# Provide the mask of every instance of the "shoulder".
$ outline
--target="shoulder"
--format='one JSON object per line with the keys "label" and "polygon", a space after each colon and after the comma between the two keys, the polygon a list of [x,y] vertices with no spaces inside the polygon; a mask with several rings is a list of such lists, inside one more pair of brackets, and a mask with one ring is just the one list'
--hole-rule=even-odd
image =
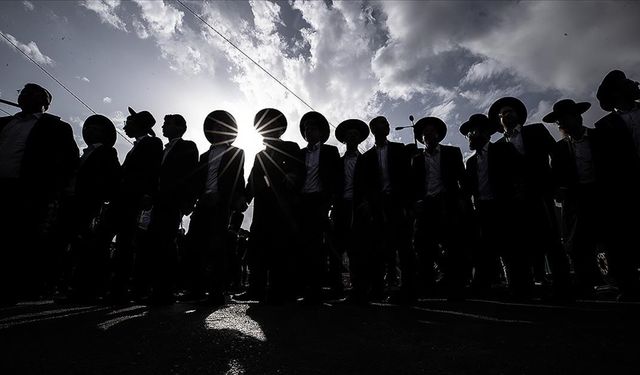
{"label": "shoulder", "polygon": [[461,153],[461,149],[459,147],[451,145],[440,145],[441,149],[446,152],[450,152]]}
{"label": "shoulder", "polygon": [[524,126],[523,127],[523,134],[527,133],[530,134],[535,134],[539,135],[550,134],[548,130],[544,124],[540,123],[533,123],[535,124],[531,124]]}
{"label": "shoulder", "polygon": [[0,117],[0,127],[5,125],[10,122],[10,121],[14,119],[14,116],[3,116],[5,117]]}
{"label": "shoulder", "polygon": [[233,155],[237,155],[238,154],[243,156],[244,158],[244,150],[235,146],[229,146],[228,154],[229,153]]}
{"label": "shoulder", "polygon": [[391,151],[391,149],[398,150],[402,150],[406,147],[405,146],[403,143],[395,142],[388,142],[388,146]]}
{"label": "shoulder", "polygon": [[44,112],[38,121],[38,123],[46,124],[49,126],[55,127],[55,130],[60,131],[65,131],[71,132],[72,130],[71,126],[66,122],[62,121],[60,117],[50,114]]}
{"label": "shoulder", "polygon": [[321,149],[330,154],[330,155],[335,157],[335,156],[339,157],[339,152],[337,147],[336,146],[323,144],[321,148]]}

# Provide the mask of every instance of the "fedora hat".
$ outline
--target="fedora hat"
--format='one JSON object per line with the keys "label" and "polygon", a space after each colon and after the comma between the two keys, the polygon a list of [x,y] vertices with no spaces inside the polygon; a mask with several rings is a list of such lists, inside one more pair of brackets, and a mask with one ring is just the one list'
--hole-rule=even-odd
{"label": "fedora hat", "polygon": [[580,115],[587,111],[591,106],[591,104],[587,102],[581,102],[577,103],[571,99],[564,99],[557,102],[553,105],[553,111],[543,117],[543,122],[550,123],[555,123],[560,116],[567,114]]}
{"label": "fedora hat", "polygon": [[[500,110],[504,107],[510,107],[514,109],[517,115],[519,121],[521,125],[524,125],[527,117],[527,111],[526,107],[522,101],[514,97],[503,97],[494,102],[491,106],[488,113],[488,118],[493,122],[499,125],[501,124],[499,117]],[[503,126],[498,126],[497,131],[502,132],[505,130],[501,127]]]}
{"label": "fedora hat", "polygon": [[150,112],[146,111],[138,112],[134,111],[130,106],[128,109],[130,116],[128,116],[127,121],[132,121],[136,125],[146,129],[149,134],[155,136],[155,132],[152,129],[156,122],[155,118],[153,116]]}
{"label": "fedora hat", "polygon": [[300,131],[302,136],[306,140],[305,132],[307,126],[311,124],[315,124],[318,128],[321,134],[320,142],[323,143],[327,141],[329,137],[330,133],[329,123],[325,117],[319,112],[311,111],[303,115],[300,121]]}
{"label": "fedora hat", "polygon": [[490,120],[486,115],[482,114],[472,114],[468,120],[461,125],[459,130],[462,135],[466,136],[471,130],[476,129],[480,129],[484,131],[488,131],[490,136],[494,134],[494,133],[498,131],[498,124]]}
{"label": "fedora hat", "polygon": [[287,130],[287,121],[285,115],[279,110],[272,108],[264,108],[256,113],[254,120],[254,126],[260,135],[266,138],[278,138]]}
{"label": "fedora hat", "polygon": [[413,127],[414,135],[416,139],[423,143],[423,131],[426,126],[433,125],[438,133],[438,137],[437,141],[440,142],[445,138],[447,131],[447,127],[445,123],[440,119],[436,117],[424,117],[417,121]]}
{"label": "fedora hat", "polygon": [[229,112],[222,110],[215,110],[208,114],[205,119],[203,125],[203,129],[206,139],[212,144],[232,143],[236,140],[238,132],[238,127],[235,119]]}
{"label": "fedora hat", "polygon": [[362,142],[369,136],[370,132],[369,128],[365,122],[361,120],[355,119],[349,119],[340,123],[337,127],[335,131],[335,135],[337,140],[342,143],[346,143],[346,135],[349,130],[356,130],[359,134],[358,144]]}

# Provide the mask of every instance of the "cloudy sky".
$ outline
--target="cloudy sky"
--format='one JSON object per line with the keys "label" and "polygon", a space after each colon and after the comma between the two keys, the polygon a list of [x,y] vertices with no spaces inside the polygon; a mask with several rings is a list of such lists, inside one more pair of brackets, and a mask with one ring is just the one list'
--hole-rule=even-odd
{"label": "cloudy sky", "polygon": [[[408,116],[439,116],[450,126],[445,142],[461,146],[466,151],[466,142],[456,129],[473,113],[486,112],[493,100],[506,95],[519,96],[529,106],[529,122],[539,121],[555,101],[567,97],[595,104],[586,115],[587,125],[603,115],[595,100],[596,87],[607,72],[617,67],[636,79],[640,79],[640,2],[628,1],[515,2],[303,1],[226,1],[186,2],[189,7],[336,125],[347,117],[368,120],[383,113],[394,126],[408,125]],[[0,31],[73,91],[95,111],[109,116],[120,126],[129,107],[152,112],[160,125],[165,114],[183,113],[190,127],[185,137],[194,140],[202,153],[208,146],[202,132],[202,122],[208,112],[224,108],[235,116],[241,129],[237,145],[246,149],[249,165],[261,142],[251,127],[254,114],[263,107],[277,107],[286,114],[290,125],[285,138],[303,143],[298,130],[298,119],[309,109],[176,1],[122,1],[118,0],[42,1],[1,1],[0,6]],[[72,124],[82,147],[79,128],[90,112],[4,40],[0,38],[0,98],[14,100],[25,82],[36,82],[48,88],[54,97],[50,111]],[[409,130],[392,133],[392,138],[408,143],[414,141]],[[119,139],[118,150],[122,159],[130,146]],[[14,109],[3,105],[0,109],[13,113]]]}

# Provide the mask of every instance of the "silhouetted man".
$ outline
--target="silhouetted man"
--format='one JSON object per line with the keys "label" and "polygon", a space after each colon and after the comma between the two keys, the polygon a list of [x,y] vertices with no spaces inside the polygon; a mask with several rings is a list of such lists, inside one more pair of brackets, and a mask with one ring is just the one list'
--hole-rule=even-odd
{"label": "silhouetted man", "polygon": [[[326,272],[327,256],[338,258],[336,254],[328,254],[325,239],[329,222],[329,211],[337,194],[340,157],[338,149],[334,146],[324,144],[328,139],[330,132],[329,124],[325,117],[317,112],[308,112],[300,119],[300,132],[309,145],[301,150],[305,163],[304,177],[301,192],[301,229],[302,249],[300,269],[306,288],[304,295],[306,303],[316,303],[321,301],[322,283],[322,275]],[[334,281],[332,287],[338,298],[343,292],[341,277],[339,283]],[[337,259],[333,259],[334,265]]]}
{"label": "silhouetted man", "polygon": [[599,182],[602,165],[602,141],[598,130],[583,126],[582,114],[590,108],[591,104],[586,102],[577,103],[570,99],[563,99],[554,104],[553,111],[543,118],[544,122],[557,124],[564,137],[556,143],[552,159],[552,171],[557,192],[555,199],[562,203],[562,224],[565,249],[571,258],[576,276],[576,292],[579,297],[594,297],[594,287],[601,284],[602,278],[597,263],[597,243],[603,239],[599,222],[602,218],[602,191]]}
{"label": "silhouetted man", "polygon": [[50,246],[64,188],[67,187],[78,161],[79,152],[69,125],[56,116],[46,114],[52,99],[51,94],[39,85],[29,83],[21,90],[18,100],[21,110],[17,115],[0,118],[0,208],[0,236],[3,242],[3,259],[0,266],[0,303],[14,303],[18,298],[39,296],[51,275],[56,253]]}
{"label": "silhouetted man", "polygon": [[109,249],[113,236],[112,203],[117,194],[121,175],[120,166],[115,145],[117,132],[114,124],[104,115],[91,115],[84,121],[82,135],[87,146],[83,151],[72,187],[72,230],[73,238],[71,244],[74,269],[72,273],[70,297],[71,301],[86,302],[93,301],[104,293],[108,279]]}
{"label": "silhouetted man", "polygon": [[208,151],[201,155],[195,176],[194,189],[197,202],[191,220],[188,236],[191,255],[196,261],[193,271],[196,278],[191,284],[191,293],[195,299],[202,297],[204,292],[208,292],[208,303],[214,306],[224,305],[231,278],[230,265],[233,250],[229,230],[230,222],[233,212],[242,211],[246,208],[245,198],[244,151],[231,145],[236,139],[238,128],[234,117],[226,111],[217,110],[208,114],[203,125],[204,134],[211,145]]}
{"label": "silhouetted man", "polygon": [[376,269],[374,279],[372,294],[373,299],[383,299],[385,270],[390,276],[395,274],[395,261],[397,253],[400,259],[402,272],[402,290],[398,302],[411,302],[415,297],[414,268],[414,255],[410,249],[410,226],[407,220],[406,210],[410,200],[408,192],[409,159],[403,144],[386,141],[390,130],[389,123],[385,117],[380,116],[371,120],[369,127],[375,138],[375,145],[362,156],[363,168],[361,187],[363,187],[364,210],[368,210],[371,220],[370,227],[374,245],[372,250]]}
{"label": "silhouetted man", "polygon": [[[358,209],[363,201],[361,192],[363,187],[357,185],[356,181],[361,181],[360,175],[362,171],[362,155],[358,149],[358,145],[364,141],[370,134],[367,124],[363,121],[355,119],[344,120],[336,127],[335,134],[337,140],[346,145],[346,152],[342,157],[339,166],[339,190],[331,214],[334,227],[333,235],[333,242],[339,254],[347,252],[349,259],[349,269],[351,278],[352,290],[349,300],[359,304],[368,302],[369,294],[371,288],[372,276],[370,250],[371,244],[367,241],[369,237],[365,230],[366,218],[362,217],[362,210]],[[335,267],[341,267],[340,263]]]}
{"label": "silhouetted man", "polygon": [[637,82],[630,79],[621,71],[615,70],[607,74],[598,89],[597,94],[602,110],[611,112],[594,124],[604,139],[606,150],[603,154],[604,162],[607,166],[603,172],[602,181],[606,201],[605,210],[606,221],[602,223],[607,233],[605,243],[608,249],[609,262],[612,274],[616,279],[621,290],[620,300],[637,300],[640,295],[637,270],[640,263],[637,246],[628,246],[636,242],[635,233],[638,227],[637,213],[640,209],[640,199],[637,193],[640,189],[640,104],[640,89]]}
{"label": "silhouetted man", "polygon": [[138,234],[139,230],[147,231],[150,219],[144,215],[152,209],[153,198],[157,193],[159,177],[159,172],[163,154],[162,141],[156,137],[152,128],[155,123],[154,117],[147,111],[137,112],[129,108],[130,115],[126,119],[124,130],[128,137],[135,139],[133,148],[128,152],[122,165],[122,178],[116,203],[118,229],[116,243],[116,250],[113,262],[115,267],[112,282],[110,300],[115,303],[128,302],[127,289],[127,284],[133,272],[134,279],[134,292],[139,299],[145,291],[147,278],[147,262],[145,258],[147,244]]}
{"label": "silhouetted man", "polygon": [[504,239],[502,224],[513,184],[509,163],[518,158],[516,150],[506,143],[491,143],[490,138],[498,129],[498,125],[492,122],[483,114],[473,114],[460,128],[460,132],[469,139],[469,148],[475,153],[466,161],[466,181],[464,185],[468,192],[473,198],[473,202],[477,229],[470,231],[469,236],[476,240],[472,249],[472,260],[474,268],[474,276],[472,285],[473,291],[476,295],[487,294],[493,282],[498,282],[502,271],[499,257],[504,256],[507,243]]}
{"label": "silhouetted man", "polygon": [[176,239],[183,215],[191,212],[192,200],[189,181],[198,163],[198,150],[194,142],[181,139],[187,128],[186,120],[179,114],[165,115],[162,127],[163,134],[169,141],[165,146],[161,162],[159,177],[158,193],[155,198],[149,228],[151,248],[150,261],[153,287],[151,302],[157,304],[163,304],[175,302],[172,288],[175,280],[177,257]]}
{"label": "silhouetted man", "polygon": [[428,291],[435,285],[434,264],[438,257],[440,246],[445,249],[446,257],[440,264],[444,272],[444,281],[449,299],[462,298],[464,284],[470,277],[470,272],[464,251],[466,250],[460,231],[465,231],[465,213],[463,205],[468,198],[463,196],[464,168],[461,150],[457,147],[439,144],[447,134],[447,126],[441,119],[434,117],[426,117],[419,120],[413,128],[416,139],[425,145],[424,151],[413,156],[411,162],[411,185],[415,211],[414,244],[418,256],[421,285]]}
{"label": "silhouetted man", "polygon": [[509,144],[518,152],[513,172],[519,174],[519,180],[516,184],[514,198],[511,205],[510,214],[505,217],[505,221],[515,225],[506,233],[510,237],[511,251],[510,249],[513,274],[509,277],[517,297],[525,297],[530,294],[533,283],[531,276],[531,266],[544,270],[544,254],[550,264],[553,279],[554,297],[562,299],[568,294],[569,280],[568,260],[564,252],[560,241],[553,199],[553,186],[550,165],[550,157],[556,142],[543,124],[524,125],[527,115],[526,107],[518,98],[505,97],[496,101],[490,108],[488,117],[493,121],[502,125],[498,130],[505,135],[496,142]]}
{"label": "silhouetted man", "polygon": [[[254,200],[253,217],[250,232],[249,255],[250,284],[247,293],[237,297],[243,300],[251,299],[276,303],[281,303],[295,298],[294,271],[294,255],[293,251],[299,240],[299,203],[305,168],[299,147],[296,143],[279,139],[287,128],[286,118],[279,110],[267,108],[257,112],[253,123],[259,134],[263,135],[266,149],[257,154],[247,184],[247,202]],[[267,281],[271,288],[267,296]]]}

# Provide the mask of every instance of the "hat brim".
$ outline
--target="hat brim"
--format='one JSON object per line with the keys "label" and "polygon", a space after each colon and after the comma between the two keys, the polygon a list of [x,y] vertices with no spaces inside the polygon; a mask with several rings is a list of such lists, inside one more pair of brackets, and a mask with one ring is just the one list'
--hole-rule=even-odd
{"label": "hat brim", "polygon": [[504,130],[502,126],[498,115],[500,111],[503,107],[509,107],[513,108],[516,112],[520,125],[524,125],[526,121],[528,113],[526,107],[522,101],[514,97],[503,97],[494,102],[491,106],[488,112],[488,118],[497,125],[497,131],[502,133]]}
{"label": "hat brim", "polygon": [[[575,110],[575,114],[580,115],[584,113],[591,107],[591,103],[587,102],[580,102],[575,104],[573,107]],[[561,115],[561,113],[554,111],[552,111],[552,112],[546,115],[542,118],[542,121],[546,123],[555,123],[558,119],[559,115]]]}
{"label": "hat brim", "polygon": [[483,129],[488,131],[489,135],[492,135],[498,131],[498,125],[490,120],[484,115],[477,114],[471,116],[470,119],[465,122],[461,125],[459,130],[462,135],[467,136],[469,132],[475,128]]}
{"label": "hat brim", "polygon": [[339,124],[335,131],[335,135],[337,140],[341,143],[346,143],[346,135],[349,130],[355,130],[359,133],[358,144],[364,141],[369,136],[370,132],[368,125],[364,121],[355,119],[351,119],[343,121]]}
{"label": "hat brim", "polygon": [[423,132],[425,127],[431,125],[435,126],[439,136],[438,135],[437,141],[438,143],[442,141],[446,136],[447,132],[447,127],[445,123],[440,119],[436,117],[426,117],[421,119],[413,126],[414,136],[420,143],[424,144],[423,137]]}

